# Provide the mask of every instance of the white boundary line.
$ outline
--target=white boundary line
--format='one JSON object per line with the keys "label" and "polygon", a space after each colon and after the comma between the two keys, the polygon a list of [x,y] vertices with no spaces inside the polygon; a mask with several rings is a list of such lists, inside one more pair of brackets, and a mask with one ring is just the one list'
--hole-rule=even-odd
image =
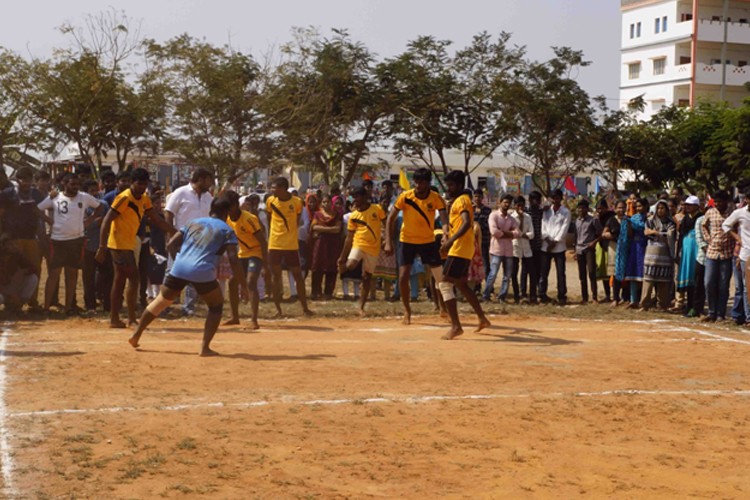
{"label": "white boundary line", "polygon": [[10,441],[10,433],[7,426],[8,414],[5,398],[7,382],[7,360],[6,351],[7,335],[9,331],[5,326],[0,329],[0,458],[3,481],[3,492],[6,497],[12,497],[16,494],[13,482],[13,456]]}
{"label": "white boundary line", "polygon": [[161,406],[141,407],[124,406],[81,409],[58,409],[8,413],[6,418],[23,418],[43,416],[154,411],[182,411],[218,408],[237,409],[245,409],[278,405],[316,405],[329,406],[351,404],[412,403],[425,403],[441,401],[489,400],[510,399],[551,398],[572,397],[591,398],[621,396],[655,396],[750,397],[750,390],[656,390],[618,389],[605,391],[587,392],[516,393],[481,395],[444,395],[422,396],[382,397],[327,399],[299,400],[291,398],[232,403],[217,402],[205,403],[192,403]]}

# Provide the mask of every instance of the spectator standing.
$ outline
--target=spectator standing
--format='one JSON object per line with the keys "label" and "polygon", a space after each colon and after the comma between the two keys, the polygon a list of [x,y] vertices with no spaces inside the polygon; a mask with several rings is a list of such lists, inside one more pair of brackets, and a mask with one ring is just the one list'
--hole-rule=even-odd
{"label": "spectator standing", "polygon": [[582,296],[582,303],[586,305],[589,301],[589,292],[587,284],[587,275],[591,288],[591,297],[596,304],[598,300],[596,254],[596,247],[601,237],[602,229],[599,219],[589,214],[589,202],[584,199],[577,203],[577,217],[575,222],[576,236],[576,245],[575,250]]}
{"label": "spectator standing", "polygon": [[722,321],[726,320],[726,311],[729,294],[729,287],[732,274],[732,261],[735,240],[721,228],[723,223],[730,214],[729,205],[730,198],[728,192],[720,191],[713,194],[713,198],[715,206],[707,210],[705,214],[702,232],[704,238],[708,244],[706,254],[705,285],[706,295],[708,299],[708,315],[702,320],[709,322]]}
{"label": "spectator standing", "polygon": [[636,213],[626,220],[626,227],[621,229],[621,238],[625,238],[628,246],[624,280],[629,283],[630,291],[630,303],[629,308],[639,308],[642,296],[642,287],[644,268],[644,262],[647,244],[645,233],[645,226],[649,211],[649,202],[644,198],[636,200]]}
{"label": "spectator standing", "polygon": [[[614,273],[610,273],[609,258],[609,242],[601,237],[596,249],[597,280],[602,281],[605,294],[605,302],[611,302],[611,277]],[[606,198],[601,198],[596,206],[597,216],[599,220],[602,231],[607,226],[607,222],[616,214],[609,209],[609,205]],[[611,266],[614,267],[614,261]]]}
{"label": "spectator standing", "polygon": [[490,246],[492,238],[489,227],[489,218],[492,212],[490,208],[484,204],[484,193],[482,189],[476,189],[473,194],[474,210],[474,221],[478,224],[481,231],[481,235],[482,245],[480,249],[484,268],[484,276],[489,276],[491,263],[490,250]]}
{"label": "spectator standing", "polygon": [[[342,215],[338,209],[333,206],[333,199],[329,196],[323,196],[321,203],[321,209],[315,213],[312,223],[313,250],[312,269],[311,300],[317,300],[324,298],[331,301],[335,290],[336,277],[338,269],[338,260],[341,253],[342,245],[341,235],[342,231]],[[336,201],[340,201],[341,197],[336,195]],[[322,285],[325,278],[325,286]]]}
{"label": "spectator standing", "polygon": [[[516,303],[520,301],[528,300],[527,291],[530,284],[534,289],[534,296],[536,296],[536,285],[531,278],[530,266],[533,265],[532,259],[533,254],[531,246],[531,242],[535,237],[533,224],[530,216],[525,210],[525,199],[521,196],[517,196],[514,200],[515,210],[513,216],[518,225],[518,238],[513,239],[513,247],[514,265],[513,284],[514,298]],[[519,290],[518,276],[519,269],[521,274],[520,289],[520,295]]]}
{"label": "spectator standing", "polygon": [[617,276],[617,263],[619,258],[618,253],[618,240],[620,236],[621,227],[626,217],[626,204],[624,200],[615,201],[614,207],[615,209],[614,216],[609,219],[603,229],[602,238],[602,243],[606,243],[608,258],[607,257],[608,274],[611,276],[613,297],[613,306],[617,307],[624,298],[624,290],[622,287],[622,282]]}
{"label": "spectator standing", "polygon": [[[209,217],[210,209],[213,198],[209,190],[214,184],[214,177],[212,172],[203,168],[198,168],[193,172],[190,183],[175,190],[169,195],[165,208],[165,214],[166,222],[178,230],[195,219]],[[182,313],[186,316],[192,316],[195,312],[195,304],[199,294],[191,284],[184,288],[184,300],[182,306]]]}
{"label": "spectator standing", "polygon": [[505,302],[507,296],[508,288],[511,283],[511,278],[514,274],[513,239],[518,236],[518,224],[511,214],[510,209],[513,199],[513,195],[504,195],[501,200],[498,209],[492,212],[489,219],[489,225],[492,238],[490,245],[490,253],[491,259],[490,272],[486,282],[482,300],[489,301],[491,295],[494,291],[494,284],[502,264],[503,276],[501,287],[498,296],[499,300]]}
{"label": "spectator standing", "polygon": [[647,220],[644,234],[648,240],[644,261],[644,285],[642,305],[645,310],[650,307],[649,299],[652,288],[655,288],[659,308],[664,311],[668,309],[670,300],[669,296],[670,285],[674,280],[674,249],[676,228],[670,212],[668,202],[664,199],[660,199],[656,204],[656,209],[652,217]]}
{"label": "spectator standing", "polygon": [[[99,246],[101,223],[108,208],[105,202],[101,201],[103,209],[97,212],[94,208],[87,208],[84,223],[84,230],[85,244],[83,256],[83,264],[82,275],[84,294],[84,304],[87,311],[92,312],[96,310],[98,297],[110,295],[107,293],[99,294],[100,288],[105,288],[109,283],[104,283],[95,258],[96,251]],[[95,198],[100,194],[98,183],[94,180],[87,180],[83,186],[83,191]]]}
{"label": "spectator standing", "polygon": [[541,274],[544,264],[544,253],[542,250],[542,224],[544,212],[541,206],[542,200],[542,195],[537,191],[532,191],[529,196],[529,206],[528,213],[531,218],[534,233],[534,237],[530,241],[532,255],[529,267],[529,299],[531,304],[538,304],[538,292]]}
{"label": "spectator standing", "polygon": [[695,223],[695,237],[697,249],[695,273],[695,296],[694,303],[697,316],[703,316],[706,299],[705,276],[706,253],[708,249],[708,243],[705,239],[703,231],[703,227],[705,223],[705,215],[699,213]]}
{"label": "spectator standing", "polygon": [[[748,262],[750,259],[750,204],[744,207],[734,210],[730,216],[726,218],[722,226],[723,231],[731,235],[740,247],[739,258],[744,289],[744,306],[745,326],[750,325],[750,300],[748,300],[748,289],[750,269]],[[750,195],[748,192],[746,196]]]}
{"label": "spectator standing", "polygon": [[680,262],[677,283],[677,290],[684,292],[687,298],[684,308],[684,312],[687,317],[694,317],[698,315],[698,304],[696,300],[696,267],[698,250],[696,240],[695,231],[696,221],[700,214],[700,200],[695,196],[690,196],[685,200],[684,209],[685,214],[680,222],[678,235],[678,249],[676,253]]}
{"label": "spectator standing", "polygon": [[549,302],[548,291],[548,279],[552,264],[554,260],[557,277],[557,297],[559,305],[565,305],[567,301],[567,291],[565,262],[566,240],[571,221],[571,213],[562,203],[563,195],[561,190],[557,189],[551,193],[552,205],[544,211],[542,222],[542,244],[541,249],[544,254],[544,263],[540,280],[540,297],[543,303]]}

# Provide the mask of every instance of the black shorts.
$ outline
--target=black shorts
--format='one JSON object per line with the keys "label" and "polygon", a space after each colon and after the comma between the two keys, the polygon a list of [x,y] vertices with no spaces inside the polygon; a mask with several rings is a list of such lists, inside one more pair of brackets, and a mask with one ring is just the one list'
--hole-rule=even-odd
{"label": "black shorts", "polygon": [[188,285],[193,285],[193,286],[199,295],[205,295],[213,291],[219,287],[218,281],[214,280],[209,282],[194,282],[175,277],[168,273],[164,280],[163,285],[164,286],[175,291],[180,292]]}
{"label": "black shorts", "polygon": [[459,280],[467,276],[471,261],[467,259],[464,259],[459,257],[449,256],[445,263],[442,276],[451,278],[455,280]]}
{"label": "black shorts", "polygon": [[246,274],[250,272],[256,273],[260,273],[263,266],[263,262],[261,258],[255,257],[251,257],[249,258],[240,258],[239,260]]}
{"label": "black shorts", "polygon": [[81,269],[83,260],[84,238],[76,238],[78,239],[62,241],[51,240],[49,263],[50,268],[55,269],[65,267]]}
{"label": "black shorts", "polygon": [[424,266],[437,267],[441,265],[441,259],[439,249],[439,244],[435,243],[417,244],[401,243],[399,251],[398,260],[399,266],[409,265],[413,265],[415,259],[418,254]]}
{"label": "black shorts", "polygon": [[116,266],[124,268],[127,270],[132,270],[137,268],[135,258],[135,254],[133,250],[124,250],[110,249],[110,253],[112,257],[112,263]]}
{"label": "black shorts", "polygon": [[270,266],[285,266],[290,269],[300,267],[300,259],[298,250],[285,250],[269,249],[268,254],[268,258]]}

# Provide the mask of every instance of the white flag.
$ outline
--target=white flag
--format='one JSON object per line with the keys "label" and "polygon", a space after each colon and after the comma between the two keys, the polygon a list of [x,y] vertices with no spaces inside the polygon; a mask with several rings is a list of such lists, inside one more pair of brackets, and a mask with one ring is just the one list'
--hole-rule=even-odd
{"label": "white flag", "polygon": [[500,177],[500,185],[501,189],[503,192],[507,192],[508,186],[508,185],[504,172],[501,172]]}

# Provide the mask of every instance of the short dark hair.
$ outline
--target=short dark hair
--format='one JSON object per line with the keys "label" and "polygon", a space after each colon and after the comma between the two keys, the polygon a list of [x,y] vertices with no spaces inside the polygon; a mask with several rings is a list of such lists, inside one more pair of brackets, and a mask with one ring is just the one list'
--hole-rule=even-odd
{"label": "short dark hair", "polygon": [[124,170],[120,170],[122,171],[119,171],[116,177],[116,181],[124,180],[128,179],[126,180],[132,179],[132,177],[131,172]]}
{"label": "short dark hair", "polygon": [[91,187],[95,187],[98,189],[99,185],[97,181],[92,179],[88,179],[83,183],[82,187],[84,191],[88,191]]}
{"label": "short dark hair", "polygon": [[731,199],[730,195],[727,191],[721,190],[719,190],[714,193],[712,197],[715,200],[724,201],[728,201]]}
{"label": "short dark hair", "polygon": [[529,195],[529,200],[535,199],[537,200],[541,200],[542,198],[542,194],[538,191],[532,191]]}
{"label": "short dark hair", "polygon": [[464,172],[459,170],[453,170],[447,174],[444,179],[447,182],[456,183],[459,187],[464,188],[466,180],[466,176]]}
{"label": "short dark hair", "polygon": [[368,196],[367,190],[363,187],[359,187],[352,190],[352,196]]}
{"label": "short dark hair", "polygon": [[67,182],[74,178],[77,179],[79,178],[78,174],[77,174],[73,172],[68,172],[63,175],[61,180],[64,182]]}
{"label": "short dark hair", "polygon": [[369,179],[365,179],[362,183],[362,186],[374,186],[374,185],[373,181]]}
{"label": "short dark hair", "polygon": [[214,178],[214,173],[209,170],[205,168],[201,167],[194,171],[191,177],[191,182],[194,183],[206,178]]}
{"label": "short dark hair", "polygon": [[19,168],[16,172],[16,179],[32,180],[34,176],[34,171],[32,167],[24,166]]}
{"label": "short dark hair", "polygon": [[384,180],[381,184],[382,187],[393,187],[393,182],[390,180]]}
{"label": "short dark hair", "polygon": [[414,172],[413,177],[413,181],[424,181],[431,182],[432,178],[432,174],[430,170],[426,168],[419,168]]}
{"label": "short dark hair", "polygon": [[555,189],[551,191],[550,196],[551,198],[558,197],[562,198],[563,197],[563,193],[562,190],[559,189]]}
{"label": "short dark hair", "polygon": [[598,209],[599,208],[602,208],[609,209],[609,206],[607,201],[605,198],[601,198],[597,204]]}
{"label": "short dark hair", "polygon": [[588,209],[590,206],[590,205],[589,201],[585,199],[581,199],[578,203],[577,206],[578,208],[583,207]]}
{"label": "short dark hair", "polygon": [[239,201],[240,197],[238,193],[232,190],[228,190],[223,192],[221,196],[225,197],[229,200],[230,204],[230,205],[234,203],[239,203]]}
{"label": "short dark hair", "polygon": [[133,182],[138,182],[149,181],[150,176],[148,170],[141,168],[137,168],[132,171],[131,176],[130,176]]}
{"label": "short dark hair", "polygon": [[105,179],[116,179],[117,177],[115,173],[111,170],[106,170],[101,173],[101,178],[104,182]]}
{"label": "short dark hair", "polygon": [[51,175],[47,172],[43,170],[40,170],[36,172],[34,176],[35,180],[43,180],[41,179],[47,180],[51,179]]}
{"label": "short dark hair", "polygon": [[518,196],[516,196],[513,202],[516,205],[520,205],[518,204],[525,205],[526,201],[524,197],[520,195]]}
{"label": "short dark hair", "polygon": [[223,193],[212,201],[210,210],[211,214],[219,216],[221,218],[225,219],[229,212],[232,202],[229,196],[227,191]]}
{"label": "short dark hair", "polygon": [[642,198],[638,198],[636,201],[642,205],[645,209],[649,209],[650,208],[650,204],[648,200],[644,197]]}
{"label": "short dark hair", "polygon": [[477,195],[483,198],[484,196],[484,191],[480,188],[476,189],[473,192],[474,195]]}
{"label": "short dark hair", "polygon": [[285,177],[281,176],[274,178],[271,183],[272,186],[276,186],[280,187],[284,189],[288,189],[289,187],[289,181]]}
{"label": "short dark hair", "polygon": [[514,197],[513,199],[513,195],[509,194],[506,194],[502,196],[501,201],[510,201],[512,204]]}

